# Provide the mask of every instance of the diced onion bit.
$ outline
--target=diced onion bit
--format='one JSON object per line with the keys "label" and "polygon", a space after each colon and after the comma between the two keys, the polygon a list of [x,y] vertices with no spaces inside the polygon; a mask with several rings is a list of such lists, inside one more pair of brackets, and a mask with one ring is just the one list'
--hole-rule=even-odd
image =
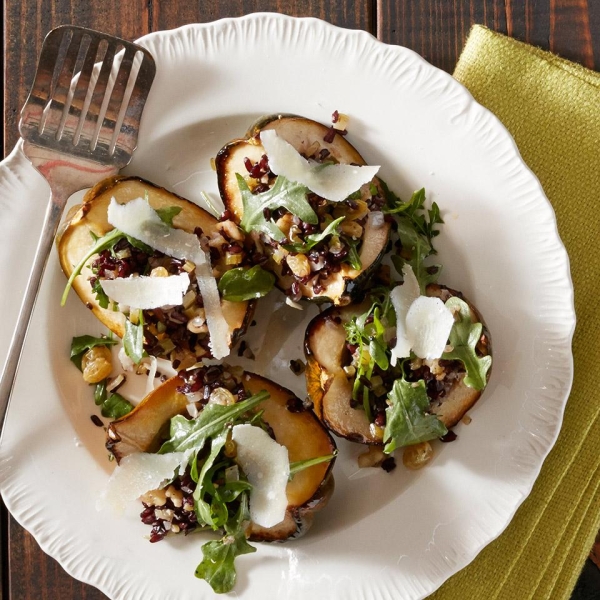
{"label": "diced onion bit", "polygon": [[271,172],[304,185],[316,194],[332,202],[340,202],[344,200],[374,178],[380,167],[376,166],[360,166],[340,164],[323,165],[314,161],[310,161],[301,156],[292,145],[278,136],[275,130],[261,131],[260,138],[267,155]]}
{"label": "diced onion bit", "polygon": [[229,354],[230,333],[228,325],[223,315],[216,281],[212,273],[210,259],[202,248],[196,235],[179,229],[172,228],[165,224],[145,200],[141,198],[134,199],[125,204],[118,204],[113,197],[108,209],[108,220],[111,225],[157,250],[169,256],[194,263],[199,290],[203,300],[210,337],[210,344],[213,357],[217,359],[223,358]]}
{"label": "diced onion bit", "polygon": [[287,448],[279,444],[274,440],[261,428],[248,424],[243,424],[232,427],[232,439],[236,445],[236,461],[246,475],[252,487],[250,494],[250,515],[253,522],[264,527],[271,527],[279,523],[284,519],[287,506],[286,488],[289,477],[289,461]]}

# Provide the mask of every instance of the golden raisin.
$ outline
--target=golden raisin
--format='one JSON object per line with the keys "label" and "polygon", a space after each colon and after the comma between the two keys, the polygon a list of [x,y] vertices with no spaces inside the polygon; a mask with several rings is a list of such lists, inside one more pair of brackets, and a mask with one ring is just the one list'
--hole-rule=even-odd
{"label": "golden raisin", "polygon": [[110,349],[105,346],[95,346],[84,353],[81,364],[82,368],[83,378],[87,383],[99,383],[110,375],[112,368],[112,355]]}
{"label": "golden raisin", "polygon": [[403,452],[403,463],[405,467],[411,470],[418,470],[425,466],[433,457],[433,448],[429,442],[423,442],[406,447]]}

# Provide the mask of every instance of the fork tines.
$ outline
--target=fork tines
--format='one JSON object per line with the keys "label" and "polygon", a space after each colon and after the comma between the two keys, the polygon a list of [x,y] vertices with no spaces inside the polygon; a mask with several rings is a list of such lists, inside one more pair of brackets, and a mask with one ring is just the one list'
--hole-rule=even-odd
{"label": "fork tines", "polygon": [[124,164],[128,162],[135,147],[137,136],[137,126],[155,71],[154,61],[146,50],[130,42],[77,26],[62,26],[50,32],[45,38],[38,67],[32,89],[21,114],[20,131],[22,137],[30,143],[80,156],[105,163]]}

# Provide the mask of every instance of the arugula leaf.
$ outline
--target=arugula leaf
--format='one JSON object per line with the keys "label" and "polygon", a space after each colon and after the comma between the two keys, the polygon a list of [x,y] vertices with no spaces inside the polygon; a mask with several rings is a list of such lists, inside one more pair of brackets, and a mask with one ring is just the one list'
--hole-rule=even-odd
{"label": "arugula leaf", "polygon": [[490,355],[482,357],[477,356],[475,349],[482,332],[482,323],[472,323],[469,306],[464,301],[457,297],[452,297],[445,303],[446,307],[455,314],[455,322],[450,332],[449,343],[453,350],[445,353],[441,357],[446,360],[458,359],[465,365],[466,373],[464,384],[477,390],[483,390],[487,382],[487,373],[493,360]]}
{"label": "arugula leaf", "polygon": [[92,256],[104,250],[112,247],[118,241],[124,237],[123,233],[117,229],[113,229],[103,236],[97,239],[93,245],[74,268],[68,280],[61,299],[61,306],[65,305],[68,294],[76,277],[80,274],[85,265]]}
{"label": "arugula leaf", "polygon": [[307,253],[316,245],[330,235],[338,235],[340,231],[338,231],[340,222],[344,220],[345,216],[343,216],[331,222],[322,232],[320,232],[306,236],[304,243],[299,243],[285,244],[284,248],[289,251],[303,254]]}
{"label": "arugula leaf", "polygon": [[107,379],[105,379],[97,384],[96,385],[94,391],[94,398],[95,404],[101,407],[101,414],[105,417],[117,419],[129,413],[134,407],[118,393],[114,393],[109,396],[106,389]]}
{"label": "arugula leaf", "polygon": [[[125,234],[124,236],[131,245],[137,249],[142,251],[148,254],[153,254],[154,251],[152,247],[137,239]],[[111,252],[114,254],[112,247],[111,248]]]}
{"label": "arugula leaf", "polygon": [[310,467],[326,462],[330,462],[337,456],[338,452],[336,449],[332,454],[322,456],[310,459],[303,460],[290,463],[290,472],[289,479],[291,480],[297,473],[302,471]]}
{"label": "arugula leaf", "polygon": [[105,417],[113,419],[117,419],[127,414],[133,410],[133,405],[129,402],[118,393],[112,393],[101,405],[101,414]]}
{"label": "arugula leaf", "polygon": [[[220,501],[215,487],[212,481],[215,470],[213,467],[216,460],[227,440],[227,431],[225,431],[212,439],[210,452],[204,463],[198,476],[196,489],[193,494],[196,514],[198,519],[215,530],[223,526],[228,518],[228,512],[224,502]],[[206,494],[213,498],[217,498],[218,502],[208,502],[203,499]],[[221,464],[216,467],[224,466]]]}
{"label": "arugula leaf", "polygon": [[87,335],[72,338],[71,346],[70,359],[77,367],[80,371],[82,370],[81,363],[83,355],[90,349],[97,346],[110,346],[115,344],[118,342],[112,339],[100,337],[96,337]]}
{"label": "arugula leaf", "polygon": [[96,405],[102,405],[106,401],[107,397],[107,392],[106,387],[107,383],[107,379],[104,380],[96,384],[94,391],[94,400]]}
{"label": "arugula leaf", "polygon": [[266,296],[273,289],[275,282],[275,277],[272,273],[261,268],[259,264],[249,269],[244,267],[235,268],[225,272],[219,281],[218,286],[219,291],[223,299],[234,302],[240,302]]}
{"label": "arugula leaf", "polygon": [[268,392],[262,391],[245,400],[228,406],[216,404],[207,404],[195,420],[189,420],[183,416],[179,415],[172,418],[170,428],[170,439],[161,446],[159,453],[163,454],[170,452],[181,452],[191,449],[198,451],[202,449],[208,438],[213,437],[221,433],[227,423],[233,423],[245,413],[253,408],[269,397]]}
{"label": "arugula leaf", "polygon": [[398,226],[398,235],[405,254],[409,255],[410,259],[406,260],[396,255],[392,255],[392,261],[398,273],[402,274],[402,268],[406,262],[410,264],[419,283],[423,295],[428,284],[436,281],[441,270],[439,266],[427,267],[423,264],[424,259],[431,255],[437,253],[431,240],[440,233],[436,226],[443,223],[438,205],[434,202],[431,208],[426,210],[424,206],[425,200],[425,192],[424,188],[414,192],[408,202],[404,202],[390,190],[386,184],[382,181],[386,202],[383,212],[395,215]]}
{"label": "arugula leaf", "polygon": [[403,248],[409,252],[411,257],[410,260],[405,261],[397,255],[392,255],[392,261],[396,269],[400,273],[405,262],[411,266],[420,286],[421,293],[424,294],[428,284],[436,281],[440,270],[438,267],[434,272],[430,267],[425,266],[424,261],[434,250],[430,242],[416,231],[410,221],[403,219],[398,219],[398,235]]}
{"label": "arugula leaf", "polygon": [[253,230],[263,232],[275,240],[281,242],[286,237],[271,219],[267,220],[264,215],[264,210],[282,207],[309,224],[318,224],[318,218],[306,198],[309,191],[307,187],[299,183],[290,181],[281,175],[277,177],[273,186],[268,190],[259,194],[253,194],[241,174],[236,174],[243,204],[243,215],[240,225],[244,231],[249,232]]}
{"label": "arugula leaf", "polygon": [[240,479],[240,480],[228,482],[218,488],[218,492],[221,499],[226,503],[236,500],[243,492],[252,490],[252,485],[248,482]]}
{"label": "arugula leaf", "polygon": [[164,223],[170,227],[173,227],[173,221],[174,217],[178,215],[182,210],[182,208],[178,206],[171,206],[167,207],[154,209],[159,217]]}
{"label": "arugula leaf", "polygon": [[242,494],[239,508],[235,516],[225,524],[225,534],[221,540],[207,542],[202,546],[203,560],[198,566],[195,573],[196,577],[207,581],[216,593],[226,593],[233,589],[236,579],[236,574],[234,562],[236,557],[245,554],[255,552],[256,548],[247,543],[246,530],[249,519],[248,496],[247,492]]}
{"label": "arugula leaf", "polygon": [[109,297],[107,295],[101,285],[101,282],[99,278],[96,278],[92,287],[92,291],[94,292],[97,301],[100,307],[104,309],[108,308],[110,301]]}
{"label": "arugula leaf", "polygon": [[345,262],[347,262],[351,265],[353,269],[359,270],[362,269],[362,264],[359,253],[357,248],[360,240],[355,240],[348,238],[344,236],[343,238],[349,249],[349,252]]}
{"label": "arugula leaf", "polygon": [[372,421],[369,391],[369,384],[376,366],[385,371],[390,368],[389,359],[390,351],[385,335],[387,329],[395,325],[395,313],[389,297],[390,289],[376,288],[371,296],[373,302],[368,310],[345,324],[346,338],[350,344],[359,346],[358,353],[361,358],[356,367],[356,374],[354,379],[352,395],[353,400],[360,402],[361,400],[368,419]]}
{"label": "arugula leaf", "polygon": [[397,448],[441,437],[447,433],[447,427],[434,415],[428,414],[429,402],[424,381],[420,380],[415,384],[402,379],[397,379],[394,383],[392,390],[387,396],[391,404],[386,410],[386,425],[384,431],[384,452],[389,454]]}
{"label": "arugula leaf", "polygon": [[144,354],[143,343],[144,339],[143,334],[144,324],[143,311],[139,309],[139,322],[136,326],[127,318],[125,322],[125,333],[123,339],[123,346],[126,354],[137,364],[142,360]]}

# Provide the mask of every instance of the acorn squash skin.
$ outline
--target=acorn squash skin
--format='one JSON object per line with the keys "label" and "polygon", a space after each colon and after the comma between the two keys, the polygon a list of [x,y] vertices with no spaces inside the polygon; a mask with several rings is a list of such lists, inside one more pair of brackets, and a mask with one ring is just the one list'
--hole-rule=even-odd
{"label": "acorn squash skin", "polygon": [[[308,325],[305,336],[304,348],[307,364],[305,373],[308,393],[314,405],[315,412],[327,428],[334,433],[351,441],[369,445],[381,445],[381,440],[373,436],[366,414],[361,408],[351,408],[352,390],[352,379],[347,377],[343,369],[343,358],[347,351],[344,324],[368,309],[368,303],[343,307],[331,307],[315,317]],[[436,415],[449,429],[455,426],[480,397],[482,392],[466,386],[461,378],[453,386],[445,397],[440,401],[431,401],[430,412]],[[471,310],[472,321],[483,323],[484,342],[477,346],[482,355],[492,355],[492,347],[489,332],[481,316],[472,303],[467,300],[462,293],[442,285],[430,284],[427,288],[427,295],[440,298],[444,302],[452,296],[457,296],[466,302]],[[491,372],[491,368],[487,373],[488,382]]]}
{"label": "acorn squash skin", "polygon": [[[364,165],[365,161],[355,148],[342,136],[336,135],[332,143],[324,142],[323,137],[330,130],[325,125],[298,115],[288,114],[275,114],[262,117],[249,127],[245,137],[231,141],[220,150],[215,160],[219,190],[225,206],[237,223],[241,221],[243,213],[241,198],[235,173],[248,174],[242,161],[246,157],[255,162],[259,161],[264,152],[259,137],[260,131],[273,129],[301,153],[305,152],[312,144],[317,143],[323,148],[328,150],[340,163]],[[387,220],[378,232],[374,233],[368,243],[363,243],[360,254],[363,268],[358,272],[345,263],[342,272],[329,276],[325,292],[316,294],[309,285],[300,285],[303,300],[320,303],[331,303],[342,306],[357,300],[384,256],[390,233],[391,225]],[[273,271],[276,276],[276,284],[284,293],[294,279],[290,276],[282,276],[280,265],[270,260],[265,267]],[[381,191],[381,184],[376,176],[373,181]]]}
{"label": "acorn squash skin", "polygon": [[[115,176],[101,181],[87,192],[81,205],[72,208],[67,215],[67,219],[59,230],[56,241],[61,268],[68,278],[74,267],[94,243],[91,232],[99,238],[114,228],[107,222],[107,210],[110,200],[113,196],[121,203],[143,196],[147,193],[149,202],[153,208],[180,207],[181,211],[173,220],[174,227],[193,233],[198,226],[204,231],[213,231],[218,221],[202,208],[177,195],[140,178],[128,176]],[[125,317],[121,312],[100,308],[88,279],[93,274],[87,265],[73,283],[73,289],[94,315],[119,337],[123,337],[125,330]],[[252,320],[256,302],[252,301],[235,303],[221,300],[224,317],[229,325],[232,347],[246,331]]]}
{"label": "acorn squash skin", "polygon": [[[288,409],[288,405],[298,406],[299,400],[292,392],[267,379],[246,371],[243,376],[243,386],[251,395],[266,390],[271,395],[257,407],[263,411],[263,419],[271,427],[277,441],[287,447],[290,463],[335,453],[335,441],[310,409],[295,413]],[[168,380],[152,392],[131,412],[110,424],[107,431],[106,447],[115,457],[118,462],[127,455],[136,452],[156,452],[168,434],[168,423],[173,416],[186,413],[187,400],[185,395],[176,390],[184,382],[179,376]],[[334,490],[333,461],[310,467],[296,474],[287,486],[288,505],[284,521],[271,528],[264,528],[252,523],[250,539],[257,541],[283,541],[303,535],[311,525],[315,514],[326,506]]]}

